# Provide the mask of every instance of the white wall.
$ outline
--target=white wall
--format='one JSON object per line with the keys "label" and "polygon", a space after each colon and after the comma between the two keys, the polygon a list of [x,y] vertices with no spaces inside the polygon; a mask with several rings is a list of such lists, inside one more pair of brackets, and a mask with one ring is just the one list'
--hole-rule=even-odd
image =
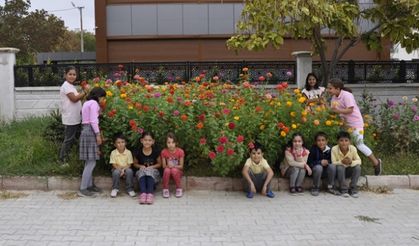
{"label": "white wall", "polygon": [[[35,116],[48,115],[53,109],[58,109],[60,104],[59,91],[59,87],[22,87],[18,88],[15,88],[15,96],[16,100],[15,104],[16,110],[16,119],[22,119],[29,116]],[[367,85],[349,85],[348,87],[352,88],[355,95],[358,101],[364,89],[369,93],[372,93],[377,100],[377,103],[386,102],[387,98],[397,102],[402,102],[402,96],[407,96],[411,98],[419,95],[419,84],[369,84]],[[294,88],[296,86],[290,86]]]}

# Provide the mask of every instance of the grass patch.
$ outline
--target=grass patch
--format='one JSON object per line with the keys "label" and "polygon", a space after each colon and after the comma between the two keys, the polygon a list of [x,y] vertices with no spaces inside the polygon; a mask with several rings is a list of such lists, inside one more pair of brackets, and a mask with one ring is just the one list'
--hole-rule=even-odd
{"label": "grass patch", "polygon": [[76,193],[78,192],[67,192],[59,194],[56,196],[64,200],[73,200],[79,198],[78,194]]}
{"label": "grass patch", "polygon": [[360,191],[364,191],[371,192],[379,194],[389,194],[393,193],[393,189],[386,186],[380,186],[375,188],[369,187],[368,187],[365,185],[364,185],[359,188]]}
{"label": "grass patch", "polygon": [[382,223],[378,222],[379,220],[379,218],[375,218],[367,216],[359,215],[354,217],[361,221],[366,222],[380,224]]}
{"label": "grass patch", "polygon": [[0,200],[14,199],[18,199],[19,198],[28,196],[29,195],[21,192],[13,192],[5,191],[1,191],[0,194]]}
{"label": "grass patch", "polygon": [[[56,175],[74,177],[80,176],[83,169],[84,163],[78,159],[78,154],[77,145],[73,146],[72,152],[70,156],[69,166],[65,167],[60,166],[58,160],[58,154],[61,144],[47,140],[43,135],[46,129],[55,119],[52,117],[36,117],[13,122],[8,124],[0,121],[0,175],[6,175],[10,176],[19,175],[49,176]],[[402,155],[375,152],[375,154],[383,160],[384,167],[383,175],[405,175],[410,174],[415,175],[419,175],[419,166],[417,162],[419,155],[410,153]],[[191,160],[186,167],[185,174],[189,176],[218,176],[213,170],[211,164],[206,160]],[[110,165],[98,160],[94,174],[110,176]],[[368,159],[360,154],[363,158],[362,171],[362,175],[373,175],[373,168]],[[241,167],[239,167],[229,176],[236,177],[241,177]],[[383,190],[371,191],[377,193],[388,193],[388,191]],[[274,169],[277,176],[279,172],[278,169],[275,165]]]}

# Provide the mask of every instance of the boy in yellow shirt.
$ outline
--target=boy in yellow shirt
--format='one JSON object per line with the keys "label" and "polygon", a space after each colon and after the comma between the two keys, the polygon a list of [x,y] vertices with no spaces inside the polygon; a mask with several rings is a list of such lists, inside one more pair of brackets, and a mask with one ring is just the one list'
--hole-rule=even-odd
{"label": "boy in yellow shirt", "polygon": [[112,178],[113,184],[112,186],[111,197],[114,198],[118,195],[119,189],[120,178],[125,176],[126,182],[126,190],[129,196],[134,197],[136,195],[133,188],[133,170],[130,168],[133,163],[133,157],[131,151],[126,148],[126,138],[121,134],[117,134],[114,139],[114,145],[116,148],[111,152],[110,159],[110,163],[112,166]]}
{"label": "boy in yellow shirt", "polygon": [[245,180],[246,184],[244,188],[247,193],[247,198],[253,198],[255,192],[259,192],[263,195],[268,197],[272,199],[275,195],[270,188],[270,182],[273,176],[273,171],[267,162],[263,157],[263,153],[262,146],[258,143],[254,143],[252,148],[250,150],[250,158],[248,158],[242,170],[242,174]]}
{"label": "boy in yellow shirt", "polygon": [[[349,195],[357,199],[359,196],[357,188],[357,183],[361,173],[361,159],[358,154],[355,146],[351,145],[350,134],[347,132],[342,131],[338,133],[338,144],[332,148],[331,154],[332,164],[336,166],[336,170],[338,183],[340,188],[340,195],[344,197],[349,197]],[[351,177],[351,181],[350,188],[348,194],[348,187],[345,181],[345,177]]]}

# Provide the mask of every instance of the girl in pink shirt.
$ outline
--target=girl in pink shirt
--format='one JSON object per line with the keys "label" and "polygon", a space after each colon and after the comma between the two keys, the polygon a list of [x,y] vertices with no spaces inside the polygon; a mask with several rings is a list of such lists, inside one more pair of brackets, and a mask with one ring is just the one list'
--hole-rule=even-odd
{"label": "girl in pink shirt", "polygon": [[175,196],[179,198],[183,195],[181,184],[181,179],[183,174],[184,156],[185,156],[184,151],[176,146],[177,143],[175,135],[172,133],[168,133],[166,140],[167,147],[161,153],[162,161],[162,165],[164,170],[163,175],[163,198],[169,198],[170,196],[169,187],[169,183],[170,177],[173,177],[176,185],[176,191]]}
{"label": "girl in pink shirt", "polygon": [[84,196],[93,197],[95,196],[94,192],[101,192],[101,189],[94,185],[92,174],[94,168],[96,164],[96,160],[99,160],[99,147],[102,143],[102,139],[99,127],[99,115],[100,111],[99,100],[107,95],[106,93],[102,88],[98,87],[91,90],[87,98],[87,101],[83,104],[82,111],[82,129],[80,137],[79,154],[80,160],[86,161],[85,163],[80,187],[79,196]]}
{"label": "girl in pink shirt", "polygon": [[358,106],[352,93],[350,89],[344,87],[343,82],[339,79],[331,79],[328,84],[327,89],[328,93],[332,95],[331,106],[332,111],[339,114],[344,121],[346,126],[352,128],[352,134],[356,141],[356,147],[366,156],[367,156],[374,166],[374,175],[380,175],[382,171],[382,164],[381,160],[376,158],[370,148],[364,144],[363,139],[364,124],[362,116]]}

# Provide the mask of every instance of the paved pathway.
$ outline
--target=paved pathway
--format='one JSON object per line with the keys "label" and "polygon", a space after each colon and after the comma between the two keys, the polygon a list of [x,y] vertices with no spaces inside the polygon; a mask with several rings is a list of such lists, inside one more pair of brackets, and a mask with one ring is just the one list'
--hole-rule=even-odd
{"label": "paved pathway", "polygon": [[302,196],[292,196],[283,192],[276,193],[277,197],[273,199],[257,196],[251,200],[244,197],[241,192],[188,191],[182,199],[173,198],[165,199],[158,197],[154,205],[138,205],[136,200],[124,195],[112,200],[106,194],[96,198],[78,198],[66,201],[57,195],[66,193],[62,191],[43,192],[39,191],[25,192],[28,196],[17,199],[0,200],[0,245],[151,245],[340,245],[419,245],[419,191],[411,190],[397,190],[392,194],[387,195],[362,192],[360,198],[345,198],[324,194],[313,198],[308,192]]}

